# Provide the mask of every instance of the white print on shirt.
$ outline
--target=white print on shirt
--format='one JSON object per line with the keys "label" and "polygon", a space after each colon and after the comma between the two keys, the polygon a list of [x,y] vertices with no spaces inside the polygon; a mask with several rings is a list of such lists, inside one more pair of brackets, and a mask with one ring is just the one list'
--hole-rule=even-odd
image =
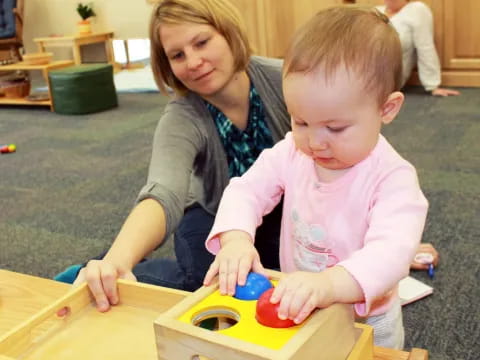
{"label": "white print on shirt", "polygon": [[320,224],[308,224],[303,222],[300,218],[297,211],[294,208],[291,213],[291,218],[293,231],[294,251],[294,261],[298,270],[313,272],[319,272],[338,263],[338,258],[332,254],[332,245],[328,238],[326,231]]}

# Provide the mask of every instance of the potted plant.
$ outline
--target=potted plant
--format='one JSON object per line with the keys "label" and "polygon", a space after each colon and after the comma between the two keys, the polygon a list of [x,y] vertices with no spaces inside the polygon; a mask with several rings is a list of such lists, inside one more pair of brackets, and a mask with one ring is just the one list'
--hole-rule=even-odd
{"label": "potted plant", "polygon": [[78,24],[78,30],[80,34],[87,34],[91,33],[91,29],[90,18],[96,15],[91,4],[86,4],[78,3],[77,8],[77,12],[80,16],[82,19]]}

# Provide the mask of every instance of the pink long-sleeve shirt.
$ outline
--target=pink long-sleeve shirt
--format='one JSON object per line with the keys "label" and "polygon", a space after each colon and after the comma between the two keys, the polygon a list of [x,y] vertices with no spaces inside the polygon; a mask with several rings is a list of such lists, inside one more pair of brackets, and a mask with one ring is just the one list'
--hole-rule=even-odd
{"label": "pink long-sleeve shirt", "polygon": [[215,255],[220,249],[219,234],[231,230],[244,230],[254,239],[256,228],[261,224],[263,216],[271,211],[284,195],[283,213],[280,240],[280,270],[287,273],[299,270],[317,272],[335,265],[344,267],[358,283],[363,291],[365,301],[354,304],[358,316],[378,315],[385,313],[398,295],[398,282],[409,273],[409,266],[421,239],[427,212],[428,204],[420,188],[414,167],[397,153],[381,134],[377,145],[367,158],[354,166],[333,182],[326,183],[319,180],[313,159],[296,149],[292,135],[288,133],[286,138],[261,154],[258,159],[242,177],[232,179],[224,192],[214,224],[206,242],[207,249]]}

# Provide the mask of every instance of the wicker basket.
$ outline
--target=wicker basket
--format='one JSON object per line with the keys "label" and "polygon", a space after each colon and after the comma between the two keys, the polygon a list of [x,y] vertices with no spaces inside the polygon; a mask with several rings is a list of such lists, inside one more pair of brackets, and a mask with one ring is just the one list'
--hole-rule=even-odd
{"label": "wicker basket", "polygon": [[30,81],[25,79],[20,80],[13,80],[5,81],[0,84],[1,90],[6,98],[23,98],[29,95],[30,89]]}

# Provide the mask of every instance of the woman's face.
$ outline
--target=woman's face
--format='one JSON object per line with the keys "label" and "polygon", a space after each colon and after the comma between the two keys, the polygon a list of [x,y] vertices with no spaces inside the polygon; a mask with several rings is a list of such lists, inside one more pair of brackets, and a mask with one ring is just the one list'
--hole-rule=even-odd
{"label": "woman's face", "polygon": [[185,23],[181,24],[164,24],[160,26],[160,38],[174,75],[190,90],[202,96],[211,96],[222,90],[232,78],[234,74],[234,61],[232,52],[225,38],[214,27],[204,24]]}

